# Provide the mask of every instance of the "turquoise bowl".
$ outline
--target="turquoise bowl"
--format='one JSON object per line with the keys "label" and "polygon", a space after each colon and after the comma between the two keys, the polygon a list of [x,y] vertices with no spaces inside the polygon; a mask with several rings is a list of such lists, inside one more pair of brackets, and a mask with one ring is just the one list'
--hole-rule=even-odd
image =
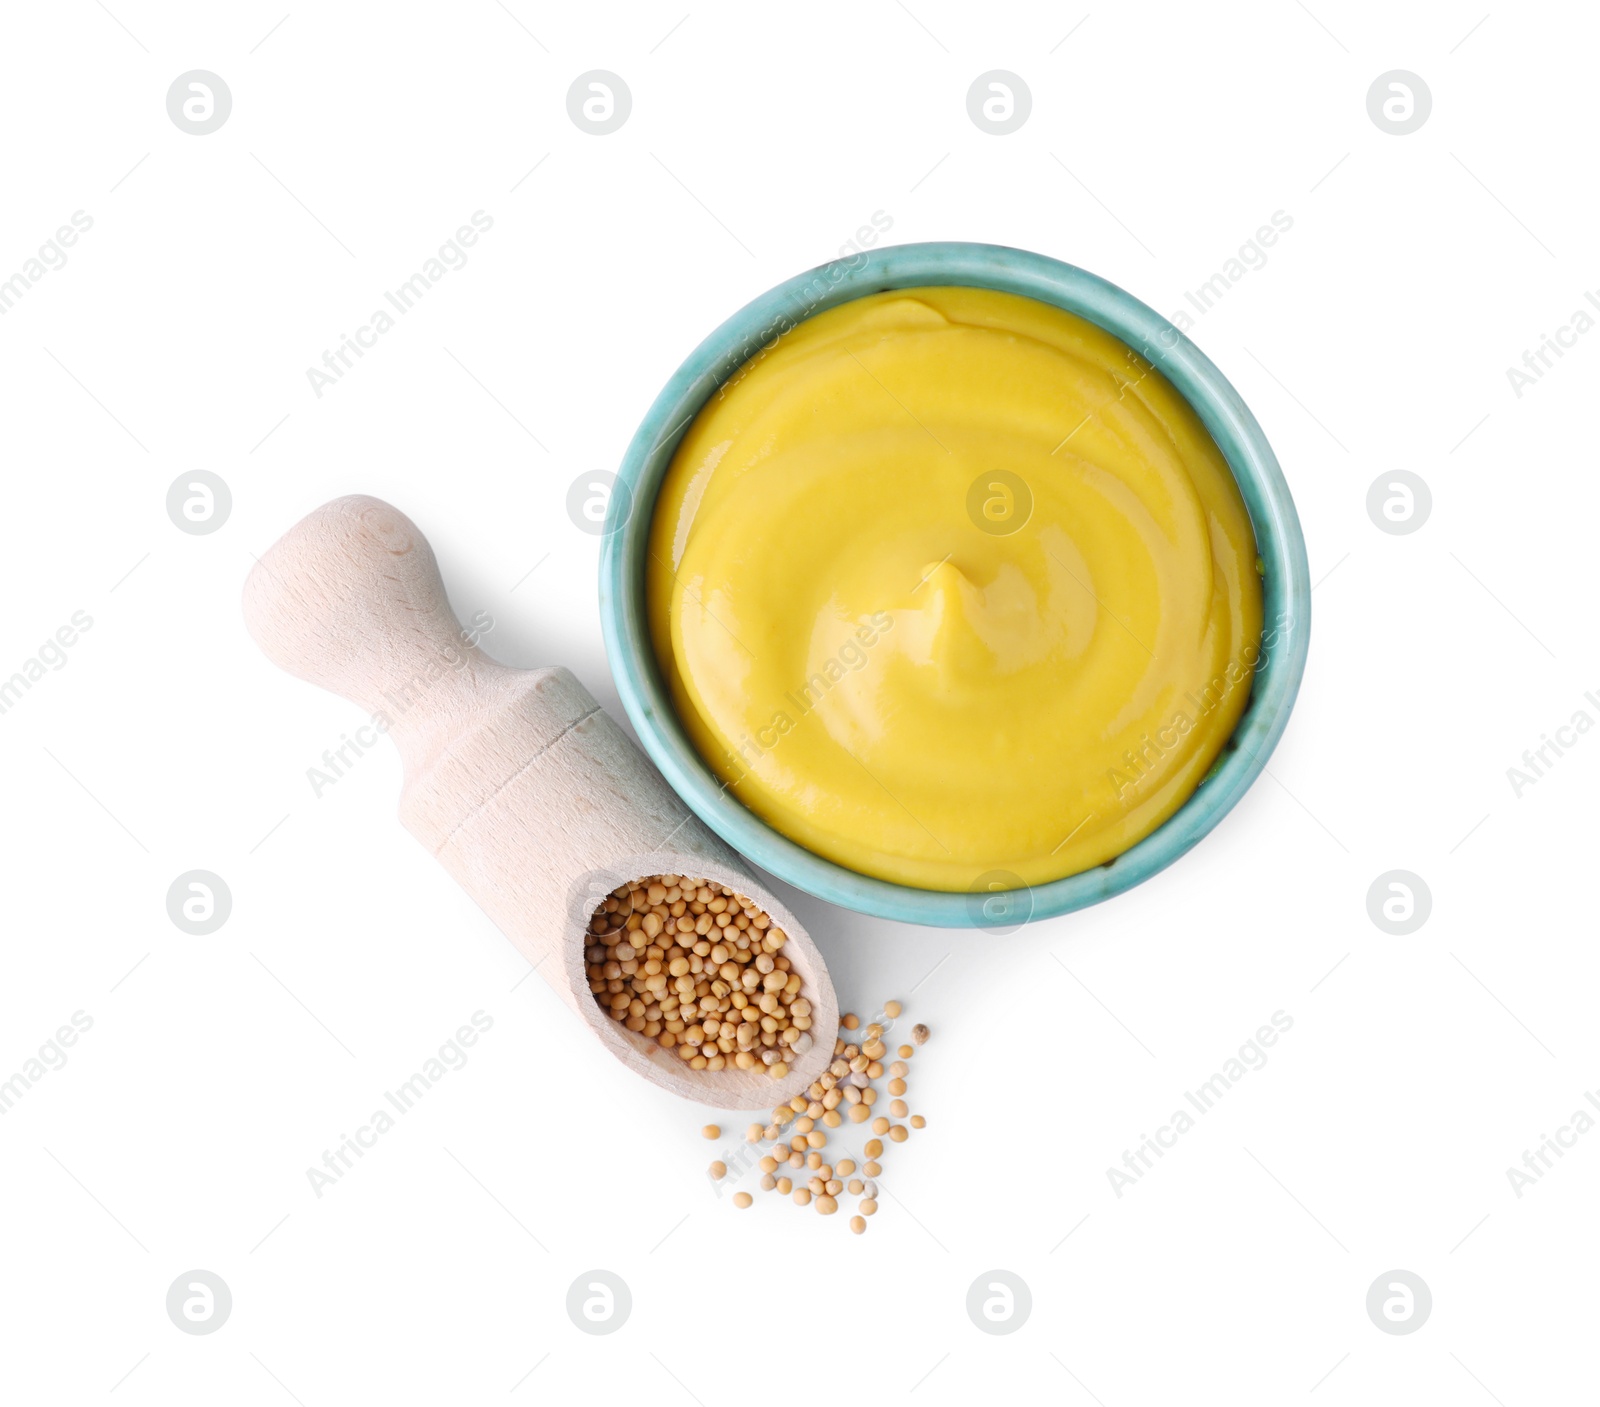
{"label": "turquoise bowl", "polygon": [[[1175,862],[1217,825],[1258,777],[1286,725],[1303,676],[1309,641],[1310,585],[1304,540],[1289,489],[1260,425],[1219,369],[1169,321],[1116,285],[1075,266],[1024,250],[973,243],[935,242],[874,249],[798,275],[758,297],[712,332],[680,366],[650,408],[624,455],[603,532],[600,568],[600,604],[605,643],[621,701],[648,755],[692,811],[737,850],[775,876],[832,903],[870,915],[924,925],[1010,930],[1028,921],[1078,910],[1125,891]],[[918,889],[862,875],[817,855],[777,832],[731,796],[697,753],[677,718],[651,647],[645,607],[645,566],[649,525],[660,485],[685,429],[715,389],[755,353],[805,318],[855,298],[895,289],[938,285],[974,286],[1022,295],[1065,309],[1105,329],[1153,362],[1193,407],[1228,460],[1251,516],[1263,570],[1266,628],[1278,622],[1277,639],[1254,674],[1250,701],[1228,745],[1207,778],[1170,819],[1138,844],[1092,870],[1033,887],[966,893]]]}

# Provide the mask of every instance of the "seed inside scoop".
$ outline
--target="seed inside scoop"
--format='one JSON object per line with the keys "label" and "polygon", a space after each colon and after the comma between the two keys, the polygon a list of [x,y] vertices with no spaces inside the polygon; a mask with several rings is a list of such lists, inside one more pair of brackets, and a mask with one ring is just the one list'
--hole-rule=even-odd
{"label": "seed inside scoop", "polygon": [[764,1070],[776,1081],[789,1075],[789,1060],[812,1049],[811,1003],[801,995],[802,981],[782,952],[788,936],[755,902],[713,881],[660,873],[612,891],[591,915],[585,955],[589,986],[601,1008],[629,1030],[672,1050],[693,1070]]}

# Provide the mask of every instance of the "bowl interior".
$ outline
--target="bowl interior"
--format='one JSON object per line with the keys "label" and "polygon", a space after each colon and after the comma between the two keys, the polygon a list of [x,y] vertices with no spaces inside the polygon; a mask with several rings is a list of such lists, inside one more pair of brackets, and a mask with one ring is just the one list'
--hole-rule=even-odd
{"label": "bowl interior", "polygon": [[[601,541],[600,601],[605,643],[621,700],[648,754],[686,804],[730,844],[771,873],[821,898],[870,915],[936,926],[1010,929],[1029,920],[1073,911],[1125,891],[1179,858],[1216,825],[1257,777],[1286,725],[1303,673],[1309,638],[1310,585],[1304,541],[1287,483],[1259,424],[1221,372],[1170,322],[1120,288],[1082,269],[1027,251],[980,244],[941,242],[889,247],[851,256],[792,278],[749,303],[703,341],[673,375],[643,420],[624,457]],[[816,855],[778,833],[734,798],[697,753],[681,726],[654,657],[645,611],[644,570],[650,521],[662,479],[685,430],[712,392],[748,359],[805,318],[855,298],[902,288],[958,284],[1015,293],[1058,306],[1107,330],[1152,362],[1195,409],[1234,472],[1252,520],[1263,568],[1263,620],[1277,638],[1256,671],[1247,708],[1212,772],[1174,815],[1138,844],[1093,870],[1013,892],[965,894],[917,889],[862,875]]]}

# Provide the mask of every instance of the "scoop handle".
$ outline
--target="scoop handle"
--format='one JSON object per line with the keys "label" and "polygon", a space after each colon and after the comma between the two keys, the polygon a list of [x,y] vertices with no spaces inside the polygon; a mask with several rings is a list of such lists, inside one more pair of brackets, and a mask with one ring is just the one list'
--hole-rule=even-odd
{"label": "scoop handle", "polygon": [[418,733],[444,716],[468,708],[502,685],[509,670],[480,651],[451,609],[431,546],[415,524],[395,507],[369,496],[350,496],[328,502],[302,519],[260,558],[246,580],[243,605],[247,628],[264,653],[285,671],[356,702],[372,714],[384,713],[394,724],[395,740],[405,755]]}

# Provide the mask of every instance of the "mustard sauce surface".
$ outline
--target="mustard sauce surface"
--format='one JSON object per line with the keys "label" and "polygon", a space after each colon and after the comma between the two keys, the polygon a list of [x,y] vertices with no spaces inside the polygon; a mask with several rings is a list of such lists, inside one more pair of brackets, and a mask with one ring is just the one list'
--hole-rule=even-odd
{"label": "mustard sauce surface", "polygon": [[808,319],[733,375],[691,424],[665,477],[650,528],[645,596],[653,646],[679,717],[696,749],[742,803],[798,844],[859,873],[935,891],[1043,883],[1102,864],[1152,832],[1186,800],[1218,758],[1246,705],[1262,630],[1262,594],[1250,517],[1225,460],[1189,405],[1149,363],[1091,323],[1033,299],[973,288],[923,288],[863,297]]}

